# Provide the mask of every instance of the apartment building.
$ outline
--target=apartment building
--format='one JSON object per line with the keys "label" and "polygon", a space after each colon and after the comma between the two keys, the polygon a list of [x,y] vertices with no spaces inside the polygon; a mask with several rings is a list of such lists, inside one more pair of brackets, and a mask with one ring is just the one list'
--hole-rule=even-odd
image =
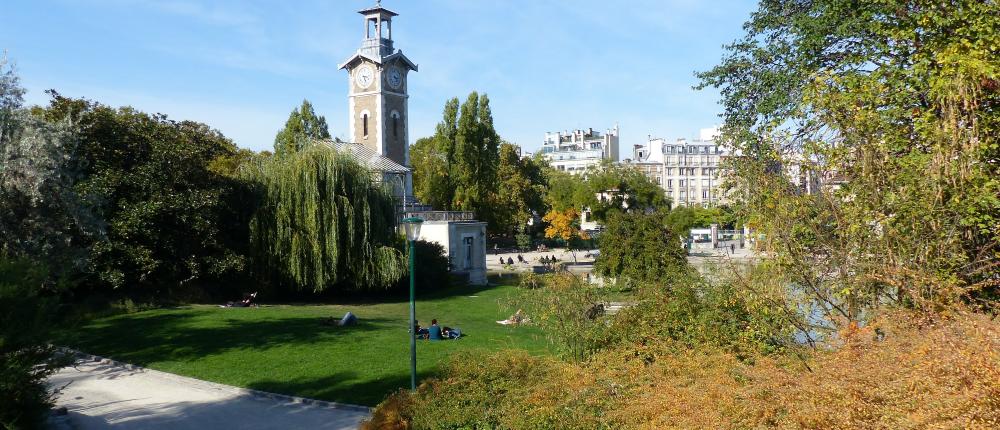
{"label": "apartment building", "polygon": [[719,163],[729,154],[714,141],[718,133],[717,128],[701,129],[699,138],[690,140],[683,138],[671,141],[661,138],[649,138],[646,145],[637,145],[634,149],[632,159],[626,161],[662,187],[675,206],[713,206],[726,202],[720,187]]}
{"label": "apartment building", "polygon": [[546,132],[541,151],[542,155],[553,168],[575,174],[583,173],[589,168],[599,164],[606,159],[617,162],[619,158],[619,129],[617,125],[613,128],[602,133],[593,129],[568,131],[564,132]]}

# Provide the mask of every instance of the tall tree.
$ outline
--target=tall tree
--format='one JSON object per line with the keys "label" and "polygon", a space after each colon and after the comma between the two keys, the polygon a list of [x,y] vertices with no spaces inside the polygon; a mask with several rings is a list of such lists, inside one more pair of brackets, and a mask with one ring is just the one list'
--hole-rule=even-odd
{"label": "tall tree", "polygon": [[91,284],[136,290],[167,292],[178,286],[228,278],[241,271],[244,259],[238,234],[230,230],[239,228],[239,209],[231,206],[227,197],[239,186],[234,180],[211,170],[212,162],[220,157],[232,157],[238,152],[234,143],[206,125],[188,121],[172,121],[161,115],[150,115],[127,107],[115,109],[93,102],[68,98],[52,92],[53,98],[47,109],[37,109],[36,114],[55,124],[70,118],[74,123],[79,141],[76,153],[81,166],[80,177],[74,188],[81,196],[97,203],[94,211],[107,223],[106,238],[95,243],[92,254],[93,266]]}
{"label": "tall tree", "polygon": [[595,218],[600,221],[608,220],[612,212],[652,212],[669,209],[670,202],[662,188],[636,169],[625,165],[621,165],[605,160],[602,164],[587,171],[585,175],[587,192],[580,203],[590,208]]}
{"label": "tall tree", "polygon": [[416,143],[411,146],[411,165],[413,169],[414,192],[420,201],[440,210],[452,210],[455,194],[455,180],[452,170],[455,163],[455,155],[459,102],[457,98],[452,98],[447,101],[444,108],[442,121],[437,125],[435,135],[429,138],[418,139]]}
{"label": "tall tree", "polygon": [[580,229],[580,212],[573,206],[563,210],[552,209],[543,217],[543,221],[548,224],[544,231],[546,238],[561,239],[568,243],[573,240],[578,239],[589,239],[588,235]]}
{"label": "tall tree", "polygon": [[10,134],[14,126],[14,116],[16,111],[22,107],[25,90],[20,84],[20,79],[16,72],[15,67],[9,61],[7,57],[6,50],[0,57],[0,145],[4,144],[6,139],[10,138]]}
{"label": "tall tree", "polygon": [[521,156],[519,149],[516,145],[505,142],[500,145],[497,172],[497,185],[495,189],[494,201],[495,233],[512,233],[523,230],[534,213],[540,213],[544,211],[542,196],[544,191],[545,183],[541,168],[533,159]]}
{"label": "tall tree", "polygon": [[[701,74],[704,86],[715,86],[722,93],[725,122],[722,139],[743,155],[731,159],[732,186],[741,210],[750,214],[749,224],[763,234],[758,246],[774,258],[769,279],[803,287],[801,299],[812,305],[807,312],[824,315],[833,328],[844,323],[855,323],[886,302],[934,308],[965,298],[997,298],[996,262],[1000,255],[1000,67],[1000,2],[978,0],[932,1],[764,0],[745,26],[745,36],[729,46],[720,66]],[[820,194],[800,195],[780,171],[790,163],[827,180]]]}
{"label": "tall tree", "polygon": [[495,190],[496,171],[499,154],[499,137],[495,131],[488,98],[485,94],[481,96],[473,91],[461,106],[456,135],[455,162],[452,171],[457,183],[454,202],[456,208],[475,212],[478,218],[488,222],[495,228],[495,220],[489,207],[490,197]]}
{"label": "tall tree", "polygon": [[637,170],[628,166],[620,166],[610,162],[606,162],[589,170],[583,175],[574,175],[552,169],[546,169],[547,183],[544,200],[548,208],[547,218],[559,219],[569,208],[578,214],[589,211],[594,220],[605,222],[613,213],[630,212],[659,212],[669,209],[670,203],[662,188]]}
{"label": "tall tree", "polygon": [[74,188],[81,175],[83,165],[77,153],[79,137],[68,120],[64,119],[50,124],[35,116],[21,106],[24,91],[12,67],[7,67],[5,58],[0,58],[0,255],[8,255],[31,259],[48,268],[52,277],[64,277],[82,273],[88,269],[91,244],[103,235],[103,225],[93,211],[93,202],[83,197]]}
{"label": "tall tree", "polygon": [[656,214],[634,213],[615,213],[608,219],[605,230],[601,235],[599,241],[600,255],[594,266],[595,271],[604,276],[623,279],[627,281],[663,285],[669,281],[670,276],[678,274],[687,267],[686,253],[681,246],[676,234],[663,225],[662,218]]}
{"label": "tall tree", "polygon": [[458,118],[460,105],[458,97],[454,97],[446,101],[442,116],[442,120],[436,127],[435,139],[437,144],[438,149],[444,156],[444,160],[449,171],[455,163],[458,133]]}
{"label": "tall tree", "polygon": [[275,139],[274,147],[276,155],[285,155],[300,151],[307,146],[312,139],[329,139],[331,135],[325,118],[316,114],[309,100],[303,100],[302,105],[292,111],[283,129],[279,131]]}
{"label": "tall tree", "polygon": [[451,193],[447,192],[449,175],[445,154],[440,151],[436,137],[423,137],[410,146],[410,160],[413,171],[413,185],[414,193],[421,202],[441,210],[448,210],[452,200]]}
{"label": "tall tree", "polygon": [[258,268],[298,290],[310,289],[317,292],[332,288],[343,290],[357,290],[387,288],[405,274],[406,268],[402,253],[393,247],[396,240],[395,225],[395,203],[389,191],[372,183],[371,172],[348,157],[316,146],[285,157],[262,158],[241,167],[242,176],[253,185],[257,201],[256,210],[250,222],[251,249]]}

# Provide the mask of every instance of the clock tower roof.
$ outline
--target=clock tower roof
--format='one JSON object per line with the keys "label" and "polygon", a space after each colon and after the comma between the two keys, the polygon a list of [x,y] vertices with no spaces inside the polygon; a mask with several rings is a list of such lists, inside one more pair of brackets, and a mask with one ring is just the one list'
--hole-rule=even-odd
{"label": "clock tower roof", "polygon": [[381,15],[391,17],[398,16],[398,14],[382,7],[380,1],[377,1],[375,6],[371,8],[364,9],[358,12],[359,13],[366,16],[373,15]]}
{"label": "clock tower roof", "polygon": [[359,50],[359,51],[339,65],[339,69],[346,69],[353,68],[356,64],[364,59],[369,60],[377,64],[382,65],[397,59],[403,64],[413,71],[418,71],[418,65],[414,63],[403,54],[401,50],[398,50],[392,54],[379,58],[381,57],[374,56]]}
{"label": "clock tower roof", "polygon": [[365,24],[365,36],[360,47],[356,53],[339,65],[339,69],[352,68],[365,58],[379,65],[397,60],[411,70],[417,71],[418,66],[403,55],[401,50],[394,49],[392,37],[392,18],[399,15],[394,12],[382,7],[379,0],[374,7],[358,11],[364,16]]}

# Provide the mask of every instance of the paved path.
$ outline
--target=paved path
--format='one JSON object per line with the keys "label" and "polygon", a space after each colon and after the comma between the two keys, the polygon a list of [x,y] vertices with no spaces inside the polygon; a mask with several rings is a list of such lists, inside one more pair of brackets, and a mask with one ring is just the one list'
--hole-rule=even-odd
{"label": "paved path", "polygon": [[57,400],[57,405],[68,408],[71,427],[82,430],[97,429],[219,429],[231,428],[251,429],[356,429],[360,421],[370,416],[364,408],[346,406],[340,407],[322,402],[311,404],[296,402],[288,398],[268,398],[242,389],[147,369],[90,360],[80,360],[74,366],[66,367],[48,380],[53,387],[66,386]]}

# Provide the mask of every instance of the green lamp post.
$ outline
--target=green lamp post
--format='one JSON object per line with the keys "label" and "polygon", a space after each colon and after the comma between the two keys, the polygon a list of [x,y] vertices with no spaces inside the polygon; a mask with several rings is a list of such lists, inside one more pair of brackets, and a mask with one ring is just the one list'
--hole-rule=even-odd
{"label": "green lamp post", "polygon": [[419,234],[423,219],[416,217],[410,217],[402,220],[402,224],[409,244],[409,265],[410,279],[409,326],[408,330],[410,341],[411,390],[416,390],[416,333],[414,332],[416,323],[415,316],[415,241],[419,238]]}

